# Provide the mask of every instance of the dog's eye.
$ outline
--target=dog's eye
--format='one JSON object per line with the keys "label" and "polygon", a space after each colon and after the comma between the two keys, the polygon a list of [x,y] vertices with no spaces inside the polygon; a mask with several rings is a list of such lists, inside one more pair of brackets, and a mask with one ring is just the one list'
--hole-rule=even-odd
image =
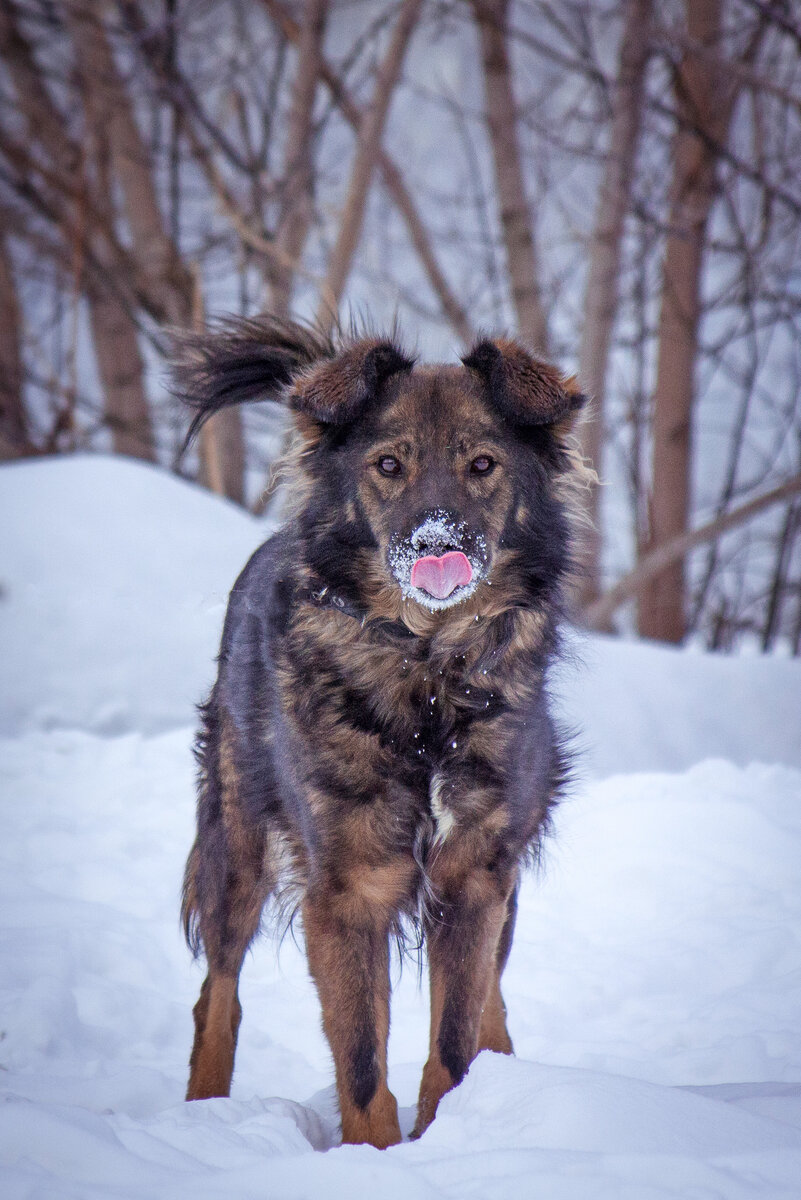
{"label": "dog's eye", "polygon": [[487,474],[491,472],[495,465],[494,460],[486,455],[481,455],[472,461],[470,468],[471,473],[478,474]]}
{"label": "dog's eye", "polygon": [[377,463],[378,469],[384,476],[397,476],[401,474],[402,466],[399,460],[392,456],[387,455],[380,458]]}

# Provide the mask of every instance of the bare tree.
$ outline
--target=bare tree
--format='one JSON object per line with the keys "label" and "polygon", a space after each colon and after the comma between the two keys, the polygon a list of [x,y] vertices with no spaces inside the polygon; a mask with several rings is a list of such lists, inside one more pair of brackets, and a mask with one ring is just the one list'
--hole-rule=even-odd
{"label": "bare tree", "polygon": [[548,324],[541,299],[539,272],[532,221],[527,198],[517,123],[517,108],[512,82],[512,71],[508,49],[508,18],[509,0],[473,0],[472,6],[479,32],[486,99],[486,115],[495,169],[496,185],[510,287],[519,331],[532,347],[547,355],[549,346]]}
{"label": "bare tree", "polygon": [[[0,10],[0,361],[3,377],[0,454],[110,447],[163,462],[258,510],[271,498],[249,501],[245,482],[266,477],[281,443],[282,421],[269,411],[223,412],[205,427],[196,456],[180,457],[181,419],[166,395],[158,363],[169,347],[169,328],[224,311],[316,314],[327,327],[350,305],[383,322],[397,312],[429,350],[444,357],[472,342],[476,329],[510,321],[523,339],[578,371],[597,418],[583,429],[583,450],[604,467],[609,527],[601,528],[596,497],[584,607],[588,620],[627,623],[614,589],[602,590],[600,561],[629,598],[639,589],[642,631],[676,641],[688,629],[714,646],[731,646],[748,630],[766,646],[801,643],[801,559],[797,498],[781,489],[797,475],[801,392],[801,307],[791,274],[801,248],[801,61],[799,24],[786,0],[708,0],[659,8],[647,0],[554,5],[549,1],[471,0],[467,7],[384,0],[345,9],[326,0],[223,0],[212,6],[118,0],[7,0]],[[757,523],[743,516],[769,496]]]}
{"label": "bare tree", "polygon": [[[613,88],[608,148],[598,195],[595,219],[590,242],[579,360],[579,377],[592,401],[581,429],[582,451],[602,477],[604,402],[613,328],[617,313],[624,219],[630,209],[635,158],[642,121],[645,72],[650,50],[649,43],[652,0],[626,0],[617,78]],[[588,604],[600,594],[601,545],[599,490],[595,488],[588,493],[589,526],[584,536],[583,585],[580,591],[580,602]]]}
{"label": "bare tree", "polygon": [[793,499],[801,490],[801,475],[795,475],[780,485],[694,530],[683,532],[657,547],[640,559],[635,568],[606,593],[588,605],[583,615],[586,623],[591,627],[601,629],[607,628],[611,617],[618,608],[638,595],[643,587],[675,563],[681,561],[691,549],[705,543],[715,541],[731,530],[744,525],[766,509]]}
{"label": "bare tree", "polygon": [[[466,346],[474,339],[474,331],[464,308],[457,298],[446,278],[416,204],[404,180],[402,171],[386,151],[379,146],[377,153],[377,163],[384,187],[405,223],[410,239],[446,318]],[[350,127],[358,133],[365,116],[336,73],[324,59],[320,65],[320,74],[334,101]],[[286,36],[294,43],[300,43],[301,29],[278,0],[265,0],[265,4]]]}
{"label": "bare tree", "polygon": [[[738,89],[720,61],[694,51],[719,50],[722,41],[721,0],[694,0],[686,5],[690,45],[676,73],[675,85],[678,125],[672,152],[673,176],[663,272],[652,437],[652,485],[649,515],[649,550],[685,532],[689,523],[692,455],[692,426],[701,303],[702,272],[707,225],[717,191],[717,165],[721,147],[725,147]],[[638,629],[643,636],[680,643],[685,634],[685,586],[683,562],[680,558],[643,586],[638,607]],[[752,38],[747,57],[754,55],[759,34]]]}
{"label": "bare tree", "polygon": [[0,208],[0,459],[19,457],[29,451],[30,445],[23,395],[23,368],[21,314],[15,276],[7,241],[4,214]]}

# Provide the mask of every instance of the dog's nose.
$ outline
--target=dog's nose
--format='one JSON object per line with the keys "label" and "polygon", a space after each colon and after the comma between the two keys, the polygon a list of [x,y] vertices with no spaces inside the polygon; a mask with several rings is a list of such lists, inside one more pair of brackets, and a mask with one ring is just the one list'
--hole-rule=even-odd
{"label": "dog's nose", "polygon": [[457,552],[463,549],[462,531],[464,523],[452,512],[441,510],[422,512],[409,540],[418,557],[439,557],[451,552]]}
{"label": "dog's nose", "polygon": [[415,539],[414,545],[419,557],[430,556],[441,556],[447,553],[459,550],[459,544],[454,540],[436,539],[428,537],[423,538]]}

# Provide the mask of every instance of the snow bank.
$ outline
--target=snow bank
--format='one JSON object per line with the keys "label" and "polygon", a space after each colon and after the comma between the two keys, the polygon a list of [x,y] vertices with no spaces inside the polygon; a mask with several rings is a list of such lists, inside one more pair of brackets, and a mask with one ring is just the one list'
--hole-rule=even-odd
{"label": "snow bank", "polygon": [[210,685],[228,590],[252,551],[267,535],[266,527],[232,504],[212,497],[208,492],[135,460],[78,455],[8,465],[0,469],[0,671],[0,732],[13,733],[32,728],[74,727],[109,733],[137,729],[150,733],[193,721],[195,705]]}
{"label": "snow bank", "polygon": [[[562,676],[565,708],[585,715],[595,755],[585,780],[559,809],[544,872],[523,884],[518,931],[504,986],[517,1059],[482,1054],[421,1140],[385,1151],[339,1146],[331,1064],[303,955],[293,942],[257,944],[242,973],[244,1018],[232,1098],[185,1105],[182,1101],[200,967],[191,965],[177,928],[178,887],[193,824],[192,705],[208,682],[226,591],[263,529],[239,511],[143,466],[106,460],[74,459],[20,465],[0,471],[0,504],[17,519],[2,529],[0,647],[5,673],[0,768],[4,826],[0,847],[0,1165],[3,1197],[394,1198],[617,1200],[701,1197],[796,1199],[801,1179],[801,795],[797,726],[800,669],[794,662],[719,659],[591,638],[580,647],[589,670]],[[389,1068],[405,1131],[411,1128],[427,1033],[425,990],[409,965],[395,981]]]}
{"label": "snow bank", "polygon": [[[0,1150],[8,1195],[135,1197],[308,1196],[487,1197],[540,1194],[550,1199],[662,1195],[791,1196],[801,1172],[801,1034],[797,1019],[801,962],[801,771],[704,763],[681,775],[630,775],[590,785],[561,808],[544,878],[527,878],[505,990],[518,1060],[482,1055],[422,1140],[381,1154],[368,1148],[339,1148],[330,1061],[303,955],[289,938],[279,953],[265,940],[246,961],[242,989],[244,1017],[232,1099],[182,1104],[199,967],[191,967],[177,928],[177,889],[193,819],[193,771],[186,730],[155,737],[102,738],[78,732],[38,732],[0,743],[0,779],[7,817],[0,853],[2,1087]],[[411,966],[396,980],[389,1068],[409,1131],[426,1040],[427,1006]]]}
{"label": "snow bank", "polygon": [[801,767],[801,660],[776,657],[727,656],[640,642],[626,642],[616,638],[576,634],[568,640],[569,657],[560,669],[557,686],[568,721],[580,731],[579,743],[583,751],[582,770],[598,778],[618,772],[684,769],[708,757],[721,757],[743,766],[753,761],[780,762]]}

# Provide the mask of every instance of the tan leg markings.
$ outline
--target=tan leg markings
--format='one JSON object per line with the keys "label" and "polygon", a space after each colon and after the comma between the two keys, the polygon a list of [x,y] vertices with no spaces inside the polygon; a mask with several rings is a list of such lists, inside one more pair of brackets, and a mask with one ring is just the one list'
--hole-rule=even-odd
{"label": "tan leg markings", "polygon": [[209,977],[204,982],[199,999],[194,1009],[195,1037],[190,1062],[190,1076],[186,1099],[190,1100],[229,1096],[241,1010],[237,995],[237,980],[221,976]]}

